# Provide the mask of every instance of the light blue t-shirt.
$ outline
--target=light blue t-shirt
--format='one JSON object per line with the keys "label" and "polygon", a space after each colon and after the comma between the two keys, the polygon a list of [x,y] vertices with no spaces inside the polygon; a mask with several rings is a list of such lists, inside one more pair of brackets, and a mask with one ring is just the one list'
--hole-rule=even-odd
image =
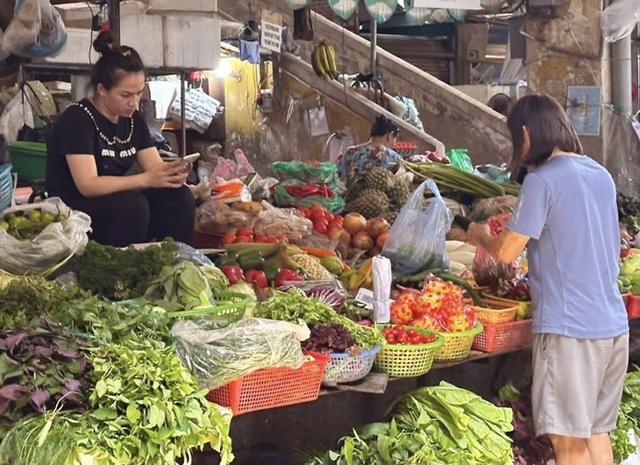
{"label": "light blue t-shirt", "polygon": [[628,331],[628,317],[615,281],[619,271],[620,234],[619,229],[615,185],[609,173],[598,163],[586,156],[556,156],[527,174],[521,188],[517,204],[507,227],[513,231],[530,237],[527,252],[533,311],[533,333],[557,333],[569,337],[594,339],[616,337]]}

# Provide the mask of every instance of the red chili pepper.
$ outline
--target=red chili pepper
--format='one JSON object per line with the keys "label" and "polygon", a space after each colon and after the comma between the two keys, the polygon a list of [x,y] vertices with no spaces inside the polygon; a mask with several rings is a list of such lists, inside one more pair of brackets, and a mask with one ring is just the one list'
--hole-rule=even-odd
{"label": "red chili pepper", "polygon": [[232,285],[237,283],[239,281],[244,281],[245,277],[242,268],[238,266],[227,265],[220,268],[227,278]]}
{"label": "red chili pepper", "polygon": [[301,274],[289,269],[283,269],[277,276],[275,280],[275,285],[278,287],[282,286],[288,281],[303,281],[306,279]]}
{"label": "red chili pepper", "polygon": [[268,280],[264,271],[260,270],[250,269],[245,274],[246,282],[255,285],[257,288],[262,289],[268,287]]}

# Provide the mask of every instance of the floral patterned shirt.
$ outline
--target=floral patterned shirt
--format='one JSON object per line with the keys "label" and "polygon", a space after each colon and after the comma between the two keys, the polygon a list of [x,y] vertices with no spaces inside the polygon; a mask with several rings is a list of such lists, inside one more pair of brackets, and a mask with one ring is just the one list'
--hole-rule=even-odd
{"label": "floral patterned shirt", "polygon": [[338,157],[336,161],[338,173],[339,177],[344,180],[350,177],[360,175],[374,167],[388,168],[392,164],[399,162],[402,158],[398,153],[391,149],[384,146],[375,145],[368,143],[358,145],[347,148],[345,152]]}

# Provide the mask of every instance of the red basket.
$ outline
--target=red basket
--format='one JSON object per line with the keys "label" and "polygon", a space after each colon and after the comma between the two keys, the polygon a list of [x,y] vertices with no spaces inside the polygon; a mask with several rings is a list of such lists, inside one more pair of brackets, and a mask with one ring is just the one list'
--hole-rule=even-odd
{"label": "red basket", "polygon": [[318,398],[321,383],[329,357],[321,354],[309,352],[309,355],[313,356],[316,360],[305,362],[299,369],[285,368],[264,369],[255,371],[224,386],[212,390],[206,395],[206,399],[219,405],[231,408],[234,415],[239,415],[243,413],[311,401]]}
{"label": "red basket", "polygon": [[640,317],[640,296],[631,294],[628,294],[625,299],[626,303],[626,307],[627,313],[629,318],[636,318]]}
{"label": "red basket", "polygon": [[484,352],[493,352],[502,350],[527,346],[532,343],[532,321],[529,319],[525,320],[498,324],[483,324],[484,328],[482,332],[475,336],[472,348]]}

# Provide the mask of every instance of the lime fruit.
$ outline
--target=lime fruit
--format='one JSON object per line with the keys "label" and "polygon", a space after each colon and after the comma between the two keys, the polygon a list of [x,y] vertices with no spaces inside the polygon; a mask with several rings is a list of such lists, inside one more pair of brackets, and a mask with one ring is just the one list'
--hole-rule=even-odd
{"label": "lime fruit", "polygon": [[27,214],[27,218],[33,221],[40,221],[41,219],[41,212],[39,209],[35,209],[28,212],[30,213]]}
{"label": "lime fruit", "polygon": [[9,225],[6,221],[2,220],[1,222],[0,220],[0,228],[6,231],[9,229]]}
{"label": "lime fruit", "polygon": [[49,224],[54,222],[55,220],[56,222],[56,215],[52,213],[48,212],[43,212],[40,217],[40,221],[45,224]]}

